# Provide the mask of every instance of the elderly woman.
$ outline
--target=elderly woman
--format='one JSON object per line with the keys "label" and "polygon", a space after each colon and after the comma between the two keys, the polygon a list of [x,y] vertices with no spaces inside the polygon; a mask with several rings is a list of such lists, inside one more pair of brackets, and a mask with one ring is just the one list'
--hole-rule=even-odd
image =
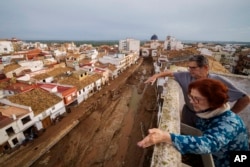
{"label": "elderly woman", "polygon": [[200,79],[191,83],[188,88],[188,92],[190,101],[194,109],[196,114],[199,118],[196,124],[196,128],[202,131],[203,135],[199,136],[182,135],[165,132],[159,129],[150,129],[148,135],[141,141],[136,144],[141,147],[145,148],[158,143],[164,142],[172,145],[183,154],[187,153],[200,154],[205,154],[212,153],[215,165],[219,167],[229,166],[229,159],[230,151],[244,151],[249,150],[248,140],[248,136],[245,124],[240,117],[231,111],[228,102],[227,87],[220,81],[212,79]]}

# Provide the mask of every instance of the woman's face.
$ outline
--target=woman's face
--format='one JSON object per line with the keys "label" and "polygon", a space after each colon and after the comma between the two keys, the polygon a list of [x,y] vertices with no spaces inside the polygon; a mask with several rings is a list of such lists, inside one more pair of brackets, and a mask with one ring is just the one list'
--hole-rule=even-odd
{"label": "woman's face", "polygon": [[191,89],[191,91],[189,97],[190,102],[193,106],[194,110],[197,112],[203,111],[209,108],[210,106],[206,98],[207,97],[202,96],[197,89]]}

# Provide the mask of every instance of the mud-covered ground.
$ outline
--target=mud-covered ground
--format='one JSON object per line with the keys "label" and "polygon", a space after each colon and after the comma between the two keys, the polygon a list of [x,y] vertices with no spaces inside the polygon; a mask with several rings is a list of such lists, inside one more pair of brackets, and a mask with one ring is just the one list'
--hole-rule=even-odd
{"label": "mud-covered ground", "polygon": [[[80,123],[67,135],[31,166],[37,167],[48,166],[55,167],[64,167],[69,166],[76,167],[129,167],[150,166],[150,155],[152,152],[152,148],[146,149],[145,150],[140,148],[135,144],[142,139],[142,135],[149,128],[153,126],[154,119],[156,112],[156,99],[155,88],[150,85],[146,86],[143,82],[146,78],[152,75],[152,62],[149,60],[145,60],[142,64],[127,81],[126,84],[120,86],[118,97],[114,100],[105,100],[106,104],[99,107],[94,111],[82,118]],[[81,112],[84,108],[84,103],[72,109],[72,112]]]}

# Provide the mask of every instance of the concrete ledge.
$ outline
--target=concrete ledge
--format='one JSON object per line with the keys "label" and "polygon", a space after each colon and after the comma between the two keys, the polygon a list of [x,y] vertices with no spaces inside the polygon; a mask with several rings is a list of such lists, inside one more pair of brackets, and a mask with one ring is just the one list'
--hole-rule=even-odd
{"label": "concrete ledge", "polygon": [[[164,100],[162,108],[162,112],[161,117],[159,123],[159,128],[165,131],[167,131],[175,133],[180,134],[180,99],[179,95],[180,89],[178,83],[172,79],[168,79],[166,86],[166,91],[167,89],[166,95],[164,95]],[[151,167],[182,167],[181,158],[181,154],[171,145],[162,143],[155,146],[153,154],[151,163]]]}

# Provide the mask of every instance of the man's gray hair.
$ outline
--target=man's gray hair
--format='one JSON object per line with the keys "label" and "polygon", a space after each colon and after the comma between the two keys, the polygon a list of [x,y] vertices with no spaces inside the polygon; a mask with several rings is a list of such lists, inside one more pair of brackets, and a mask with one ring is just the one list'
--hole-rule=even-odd
{"label": "man's gray hair", "polygon": [[209,66],[209,62],[207,58],[205,56],[201,55],[194,55],[190,57],[189,60],[190,61],[195,61],[199,67],[208,66]]}

